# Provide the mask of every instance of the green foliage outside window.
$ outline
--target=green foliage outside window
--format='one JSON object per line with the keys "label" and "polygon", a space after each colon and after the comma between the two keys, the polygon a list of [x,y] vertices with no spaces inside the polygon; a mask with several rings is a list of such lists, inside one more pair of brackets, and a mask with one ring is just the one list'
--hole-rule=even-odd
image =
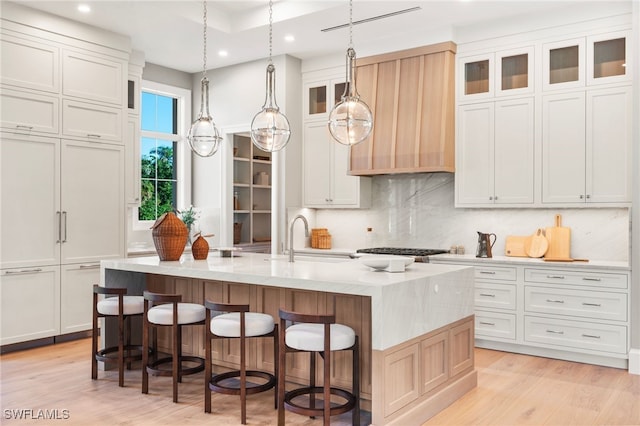
{"label": "green foliage outside window", "polygon": [[154,220],[165,212],[173,211],[176,201],[176,184],[175,169],[174,142],[170,146],[164,145],[160,145],[157,140],[148,140],[156,143],[156,147],[149,150],[147,154],[142,154],[141,161],[141,203],[139,207],[139,220]]}

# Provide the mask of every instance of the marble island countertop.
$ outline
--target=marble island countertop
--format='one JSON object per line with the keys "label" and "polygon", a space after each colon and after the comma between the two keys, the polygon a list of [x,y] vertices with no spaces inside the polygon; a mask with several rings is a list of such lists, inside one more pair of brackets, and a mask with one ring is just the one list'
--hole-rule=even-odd
{"label": "marble island countertop", "polygon": [[383,350],[465,317],[473,313],[473,268],[462,266],[413,263],[403,272],[387,272],[374,270],[355,259],[302,256],[297,257],[294,263],[288,262],[288,256],[253,253],[242,253],[233,257],[210,256],[207,260],[194,261],[190,254],[184,254],[179,261],[160,261],[157,256],[140,257],[101,261],[102,283],[109,270],[127,271],[135,273],[154,274],[289,288],[357,295],[371,297],[373,348]]}

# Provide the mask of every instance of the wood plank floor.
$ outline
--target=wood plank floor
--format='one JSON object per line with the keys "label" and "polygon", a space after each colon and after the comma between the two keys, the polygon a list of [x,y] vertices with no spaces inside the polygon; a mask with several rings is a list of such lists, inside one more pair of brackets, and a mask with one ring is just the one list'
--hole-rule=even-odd
{"label": "wood plank floor", "polygon": [[[237,397],[214,394],[212,402],[213,414],[203,413],[203,373],[185,378],[179,389],[179,403],[172,404],[170,378],[150,377],[150,394],[144,396],[140,391],[140,370],[126,371],[124,388],[117,387],[117,371],[100,372],[97,382],[90,379],[90,339],[71,342],[0,355],[1,424],[130,425],[185,425],[208,424],[224,425],[239,424],[239,406]],[[478,387],[429,421],[424,425],[640,425],[640,376],[631,375],[623,370],[480,349],[476,349],[476,365],[478,372]],[[276,417],[271,392],[248,397],[248,425],[275,425]],[[68,415],[69,419],[52,421],[15,419],[16,410],[31,409],[34,417],[41,410],[57,411],[59,418]],[[321,425],[321,419],[313,420],[287,412],[287,424]],[[335,424],[349,424],[348,416],[338,420]]]}

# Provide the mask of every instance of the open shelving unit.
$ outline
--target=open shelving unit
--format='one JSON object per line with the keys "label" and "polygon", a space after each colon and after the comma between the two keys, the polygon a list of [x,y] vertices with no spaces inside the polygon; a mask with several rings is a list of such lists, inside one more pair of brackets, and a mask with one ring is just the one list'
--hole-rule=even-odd
{"label": "open shelving unit", "polygon": [[233,192],[234,246],[241,246],[244,250],[266,252],[270,251],[271,233],[271,192],[272,160],[271,153],[263,151],[254,146],[248,135],[240,134],[235,134],[233,140],[234,147],[233,166]]}

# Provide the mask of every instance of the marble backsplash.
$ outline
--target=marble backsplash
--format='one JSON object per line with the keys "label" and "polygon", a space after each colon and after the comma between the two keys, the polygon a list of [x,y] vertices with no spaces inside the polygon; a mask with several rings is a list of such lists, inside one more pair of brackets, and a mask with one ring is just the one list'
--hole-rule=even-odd
{"label": "marble backsplash", "polygon": [[[508,235],[530,235],[539,227],[553,226],[556,212],[562,214],[562,225],[571,228],[572,243],[571,256],[579,258],[620,261],[629,261],[630,243],[630,214],[628,208],[516,209],[474,209],[454,208],[454,175],[445,173],[433,173],[396,176],[378,176],[373,178],[373,196],[371,209],[345,210],[319,209],[314,212],[312,227],[327,227],[332,235],[332,246],[343,248],[362,248],[368,245],[377,246],[432,248],[448,248],[453,245],[464,245],[467,254],[475,253],[477,242],[477,231],[497,234],[497,240],[493,248],[493,254],[503,255],[505,239]],[[373,235],[367,236],[367,227],[373,228]]]}

